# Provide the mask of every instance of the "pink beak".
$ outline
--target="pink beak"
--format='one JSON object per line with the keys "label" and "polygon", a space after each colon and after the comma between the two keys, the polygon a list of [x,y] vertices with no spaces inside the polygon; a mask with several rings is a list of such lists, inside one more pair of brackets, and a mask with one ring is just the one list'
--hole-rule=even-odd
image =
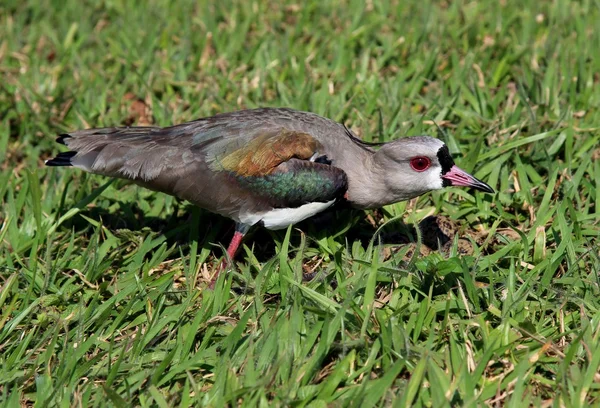
{"label": "pink beak", "polygon": [[473,176],[458,167],[454,164],[449,171],[442,175],[442,177],[445,181],[447,180],[451,186],[461,186],[468,187],[485,192],[490,193],[496,192],[487,184],[479,180]]}

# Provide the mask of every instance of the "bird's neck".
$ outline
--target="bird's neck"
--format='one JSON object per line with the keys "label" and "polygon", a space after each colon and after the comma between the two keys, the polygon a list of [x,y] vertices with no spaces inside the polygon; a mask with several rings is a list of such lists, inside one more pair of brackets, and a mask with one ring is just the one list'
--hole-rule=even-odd
{"label": "bird's neck", "polygon": [[377,208],[392,203],[396,201],[392,195],[391,191],[387,188],[384,177],[385,173],[383,169],[376,162],[374,154],[370,154],[363,157],[362,165],[355,164],[344,169],[348,176],[349,183],[347,200],[355,207],[362,209]]}

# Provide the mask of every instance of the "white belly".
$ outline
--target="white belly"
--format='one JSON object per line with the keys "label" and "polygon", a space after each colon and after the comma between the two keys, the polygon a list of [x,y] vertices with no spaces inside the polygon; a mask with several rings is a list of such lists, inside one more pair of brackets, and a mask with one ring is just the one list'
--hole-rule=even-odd
{"label": "white belly", "polygon": [[324,203],[318,202],[310,203],[294,208],[279,208],[266,212],[258,214],[254,214],[240,217],[240,221],[245,224],[252,225],[262,221],[265,227],[268,229],[274,230],[287,228],[289,225],[297,223],[318,213],[323,211],[332,205],[336,199]]}

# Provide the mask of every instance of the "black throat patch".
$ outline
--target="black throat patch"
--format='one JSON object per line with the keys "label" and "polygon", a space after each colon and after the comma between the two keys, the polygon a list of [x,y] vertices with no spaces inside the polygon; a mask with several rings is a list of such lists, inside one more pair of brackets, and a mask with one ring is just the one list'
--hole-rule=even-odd
{"label": "black throat patch", "polygon": [[455,164],[449,151],[448,147],[444,144],[438,151],[437,156],[442,169],[442,175],[443,175],[450,171],[451,169]]}

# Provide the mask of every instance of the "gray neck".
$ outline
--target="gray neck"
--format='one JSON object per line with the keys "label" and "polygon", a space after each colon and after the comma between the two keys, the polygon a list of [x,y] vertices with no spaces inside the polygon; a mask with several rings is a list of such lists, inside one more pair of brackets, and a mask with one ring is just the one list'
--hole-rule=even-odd
{"label": "gray neck", "polygon": [[344,169],[348,176],[349,181],[348,198],[353,207],[361,209],[377,208],[395,202],[393,195],[386,185],[383,168],[376,163],[376,155],[372,153],[364,155],[360,164],[355,161],[353,165],[347,166]]}

